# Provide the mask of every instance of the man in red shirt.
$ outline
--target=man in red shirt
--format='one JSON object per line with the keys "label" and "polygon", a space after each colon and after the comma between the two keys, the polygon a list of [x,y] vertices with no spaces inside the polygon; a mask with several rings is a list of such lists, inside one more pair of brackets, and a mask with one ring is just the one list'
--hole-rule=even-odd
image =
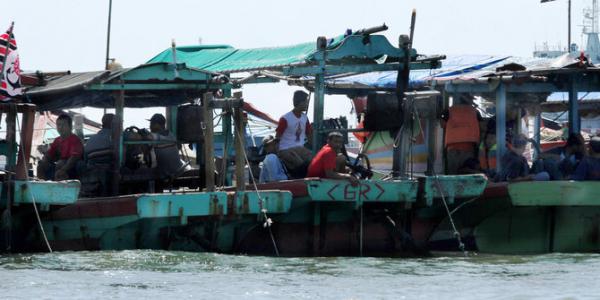
{"label": "man in red shirt", "polygon": [[37,173],[38,178],[43,179],[65,180],[71,178],[75,178],[76,174],[75,169],[76,163],[81,159],[83,151],[83,145],[79,137],[72,133],[72,120],[69,115],[63,114],[58,117],[56,123],[58,132],[60,136],[56,138],[43,158],[38,164]]}
{"label": "man in red shirt", "polygon": [[343,135],[339,132],[331,132],[328,136],[326,145],[321,148],[321,149],[313,159],[309,165],[307,177],[316,177],[334,179],[347,179],[354,185],[358,183],[358,179],[350,174],[349,173],[345,166],[345,157],[341,152],[344,140]]}

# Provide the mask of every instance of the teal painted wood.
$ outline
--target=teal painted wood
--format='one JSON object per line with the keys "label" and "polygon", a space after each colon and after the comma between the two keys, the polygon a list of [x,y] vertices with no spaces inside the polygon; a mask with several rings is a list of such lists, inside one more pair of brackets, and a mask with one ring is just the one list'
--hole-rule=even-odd
{"label": "teal painted wood", "polygon": [[75,180],[53,182],[55,181],[15,181],[14,196],[14,204],[17,205],[27,203],[33,203],[34,199],[36,204],[46,205],[65,205],[74,203],[77,200],[80,189],[80,182]]}
{"label": "teal painted wood", "polygon": [[209,80],[216,74],[202,70],[189,68],[183,63],[177,63],[177,73],[174,72],[176,66],[170,62],[168,63],[164,62],[162,63],[155,63],[145,64],[126,71],[121,76],[124,81],[133,80],[147,80],[151,78],[161,81],[185,80],[204,81]]}
{"label": "teal painted wood", "polygon": [[[131,215],[126,216],[119,216],[108,218],[85,218],[77,219],[55,220],[43,220],[43,226],[47,236],[50,241],[69,240],[73,240],[87,238],[97,239],[104,235],[108,230],[112,230],[120,227],[126,224],[133,223],[140,220],[137,216]],[[135,235],[127,236],[120,235],[119,238],[135,239]]]}
{"label": "teal painted wood", "polygon": [[138,218],[152,218],[175,217],[179,217],[182,224],[187,224],[187,217],[194,216],[213,216],[224,215],[228,213],[227,208],[227,192],[215,192],[211,193],[168,194],[143,195],[137,201]]}
{"label": "teal painted wood", "polygon": [[594,181],[531,181],[527,182],[512,183],[508,187],[508,189],[512,204],[515,206],[600,206],[600,198],[597,196],[600,189],[600,182]]}
{"label": "teal painted wood", "polygon": [[312,201],[319,202],[348,202],[355,203],[356,207],[360,207],[364,202],[415,202],[417,197],[418,183],[416,180],[401,180],[383,181],[373,180],[369,181],[365,180],[361,180],[359,185],[353,187],[350,182],[346,180],[338,180],[320,179],[318,180],[311,180],[307,182],[309,196],[311,197]]}
{"label": "teal painted wood", "polygon": [[[365,37],[361,35],[351,35],[342,40],[336,48],[327,50],[327,55],[329,59],[339,60],[344,59],[374,59],[379,58],[383,55],[386,55],[391,58],[401,59],[404,58],[404,51],[391,45],[385,36],[381,35],[369,35],[369,43],[365,43]],[[416,57],[416,49],[411,49],[410,57]]]}
{"label": "teal painted wood", "polygon": [[235,204],[236,214],[260,214],[264,208],[266,213],[286,213],[290,211],[292,200],[292,193],[285,191],[260,191],[259,194],[254,191],[247,191],[245,192],[236,192],[235,198],[236,200]]}
{"label": "teal painted wood", "polygon": [[425,202],[427,206],[433,206],[433,198],[442,198],[442,193],[446,200],[449,204],[454,203],[455,198],[467,198],[480,196],[483,192],[487,184],[487,180],[485,176],[481,174],[475,174],[471,175],[445,175],[429,176],[425,177],[423,186]]}

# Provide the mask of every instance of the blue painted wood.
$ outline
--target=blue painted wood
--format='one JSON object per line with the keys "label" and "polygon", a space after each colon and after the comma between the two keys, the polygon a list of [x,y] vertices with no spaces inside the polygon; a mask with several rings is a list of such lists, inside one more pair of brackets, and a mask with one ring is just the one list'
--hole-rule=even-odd
{"label": "blue painted wood", "polygon": [[186,224],[188,216],[212,216],[225,215],[228,213],[227,204],[227,192],[214,192],[212,193],[167,194],[157,194],[143,195],[137,200],[138,218],[151,218],[174,217],[180,217],[182,224]]}
{"label": "blue painted wood", "polygon": [[442,198],[442,195],[449,204],[453,203],[456,198],[469,198],[481,196],[487,184],[487,178],[482,174],[473,174],[471,175],[447,175],[427,176],[424,180],[423,190],[425,201],[427,206],[433,206],[433,198]]}
{"label": "blue painted wood", "polygon": [[358,208],[365,202],[415,202],[417,196],[418,184],[417,180],[393,180],[389,181],[369,180],[361,180],[359,185],[352,186],[350,182],[346,180],[318,179],[320,180],[307,180],[308,192],[312,202],[348,202],[356,204]]}
{"label": "blue painted wood", "polygon": [[235,198],[236,200],[235,204],[236,214],[260,214],[264,212],[267,213],[286,213],[290,211],[292,200],[292,193],[285,191],[261,191],[258,193],[254,191],[246,191],[244,192],[236,192]]}
{"label": "blue painted wood", "polygon": [[63,181],[22,181],[18,180],[14,182],[14,205],[16,205],[34,202],[41,205],[65,205],[74,203],[77,200],[80,189],[80,182],[75,180]]}

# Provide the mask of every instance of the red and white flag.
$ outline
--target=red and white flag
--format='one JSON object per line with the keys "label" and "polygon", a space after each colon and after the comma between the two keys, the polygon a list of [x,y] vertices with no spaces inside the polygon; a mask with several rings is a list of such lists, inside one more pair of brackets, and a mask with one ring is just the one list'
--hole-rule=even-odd
{"label": "red and white flag", "polygon": [[17,50],[17,45],[13,33],[13,26],[12,24],[8,31],[0,36],[0,100],[6,101],[15,96],[22,95],[22,88],[20,78],[21,71],[20,69],[19,58]]}

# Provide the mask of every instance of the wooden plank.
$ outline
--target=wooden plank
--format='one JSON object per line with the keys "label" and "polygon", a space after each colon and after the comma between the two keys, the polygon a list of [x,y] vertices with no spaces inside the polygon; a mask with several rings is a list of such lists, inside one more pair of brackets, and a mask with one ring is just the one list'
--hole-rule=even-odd
{"label": "wooden plank", "polygon": [[600,200],[596,191],[600,190],[600,182],[594,181],[532,181],[530,182],[522,182],[509,184],[508,190],[513,206],[600,206]]}

